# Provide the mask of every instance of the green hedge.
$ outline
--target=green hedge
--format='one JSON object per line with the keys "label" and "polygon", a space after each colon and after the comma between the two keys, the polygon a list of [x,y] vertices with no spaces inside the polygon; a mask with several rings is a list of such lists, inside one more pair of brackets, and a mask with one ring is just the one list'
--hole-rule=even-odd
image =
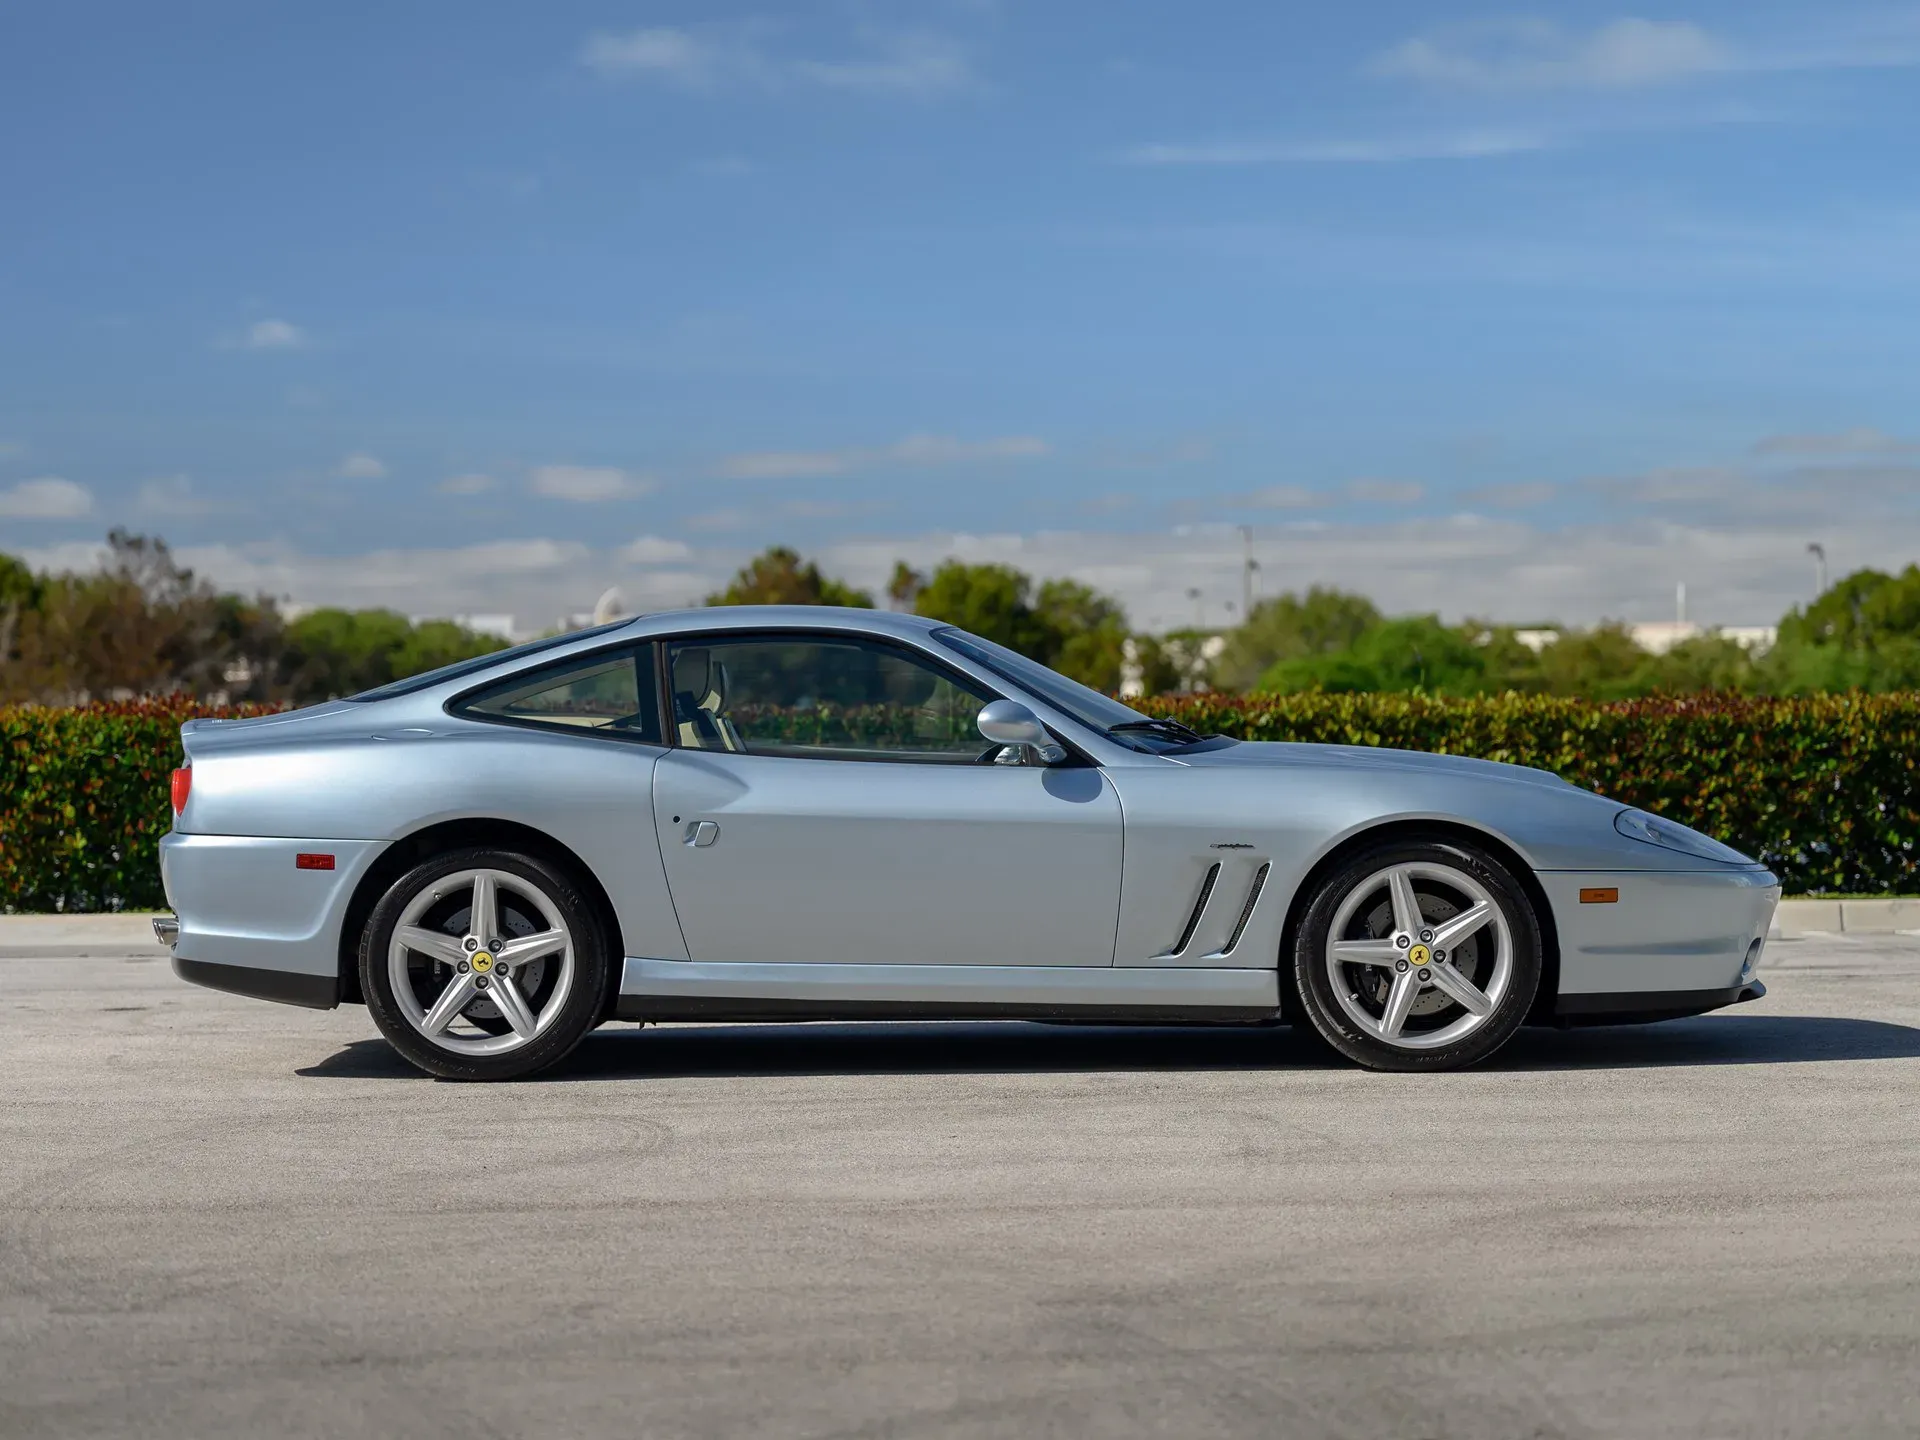
{"label": "green hedge", "polygon": [[181,761],[179,726],[192,716],[264,714],[262,707],[220,710],[172,700],[149,700],[74,708],[0,707],[0,912],[93,911],[164,908],[158,868],[158,840],[171,826],[169,774]]}
{"label": "green hedge", "polygon": [[[1525,764],[1558,772],[1579,785],[1694,825],[1765,859],[1794,893],[1920,892],[1920,694],[1763,699],[1724,697],[1643,700],[1609,704],[1526,696],[1462,699],[1372,694],[1161,698],[1141,707],[1200,729],[1255,740],[1298,740],[1432,750]],[[166,777],[179,760],[178,726],[193,714],[217,713],[165,700],[72,709],[0,708],[0,911],[159,908],[157,841],[170,824]]]}
{"label": "green hedge", "polygon": [[1534,695],[1444,699],[1415,694],[1304,694],[1248,697],[1190,696],[1147,701],[1142,707],[1199,729],[1251,740],[1291,740],[1428,750],[1528,765],[1557,773],[1580,786],[1691,825],[1766,861],[1792,893],[1920,892],[1920,769],[1920,692],[1877,695],[1846,694],[1772,699],[1721,695],[1645,699],[1604,704]]}

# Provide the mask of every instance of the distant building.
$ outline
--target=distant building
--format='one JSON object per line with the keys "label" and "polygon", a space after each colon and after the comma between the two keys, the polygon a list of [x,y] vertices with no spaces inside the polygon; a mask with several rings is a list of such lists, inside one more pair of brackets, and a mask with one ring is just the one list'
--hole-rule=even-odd
{"label": "distant building", "polygon": [[1629,626],[1629,634],[1639,647],[1653,654],[1665,654],[1678,645],[1699,638],[1716,637],[1730,640],[1756,655],[1765,654],[1777,641],[1777,626],[1704,626],[1692,621],[1674,620],[1640,623]]}
{"label": "distant building", "polygon": [[[475,613],[450,617],[452,622],[471,632],[494,636],[511,642],[519,637],[514,615],[507,613]],[[413,623],[417,625],[422,621],[415,619]]]}

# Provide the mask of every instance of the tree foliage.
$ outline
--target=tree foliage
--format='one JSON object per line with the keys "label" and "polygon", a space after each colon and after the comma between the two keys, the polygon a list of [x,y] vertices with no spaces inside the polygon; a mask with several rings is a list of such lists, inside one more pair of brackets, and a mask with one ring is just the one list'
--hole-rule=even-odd
{"label": "tree foliage", "polygon": [[1031,577],[1011,566],[947,560],[927,578],[908,571],[901,589],[914,595],[914,612],[952,625],[1015,650],[1095,688],[1111,691],[1119,688],[1129,630],[1123,609],[1115,599],[1072,579],[1049,579],[1035,588]]}
{"label": "tree foliage", "polygon": [[174,558],[164,540],[114,530],[101,569],[85,574],[36,575],[18,562],[0,555],[0,700],[66,704],[154,695],[179,695],[233,702],[304,703],[349,693],[442,664],[497,649],[505,642],[443,621],[414,625],[392,612],[321,610],[288,625],[270,602],[217,591]]}
{"label": "tree foliage", "polygon": [[769,604],[874,608],[872,596],[841,581],[823,574],[816,563],[802,558],[797,551],[785,546],[772,546],[753,559],[736,574],[725,590],[707,597],[707,606]]}

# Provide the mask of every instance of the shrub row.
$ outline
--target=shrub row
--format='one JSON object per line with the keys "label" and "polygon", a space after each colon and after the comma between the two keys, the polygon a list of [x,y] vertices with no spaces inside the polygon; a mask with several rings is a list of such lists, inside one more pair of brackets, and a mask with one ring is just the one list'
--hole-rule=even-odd
{"label": "shrub row", "polygon": [[[1719,696],[1593,703],[1534,696],[1444,699],[1414,694],[1307,695],[1261,697],[1179,696],[1146,701],[1143,708],[1201,730],[1252,740],[1291,740],[1429,750],[1525,764],[1557,772],[1576,784],[1693,825],[1764,859],[1796,893],[1920,892],[1920,694],[1763,699]],[[66,709],[0,708],[0,911],[98,910],[161,907],[156,843],[170,825],[167,776],[180,759],[178,726],[191,715],[223,712],[162,700]]]}
{"label": "shrub row", "polygon": [[1304,694],[1248,697],[1182,696],[1146,702],[1143,708],[1202,730],[1250,740],[1289,740],[1427,750],[1527,765],[1556,772],[1574,784],[1686,823],[1760,858],[1780,876],[1788,893],[1920,892],[1920,769],[1920,693],[1761,698],[1722,695],[1656,698],[1604,703],[1517,694],[1456,700],[1413,694]]}
{"label": "shrub row", "polygon": [[0,910],[32,912],[163,908],[165,902],[158,869],[158,840],[170,827],[169,773],[181,762],[179,726],[192,716],[263,714],[261,707],[216,710],[183,701],[160,699],[72,708],[0,707]]}

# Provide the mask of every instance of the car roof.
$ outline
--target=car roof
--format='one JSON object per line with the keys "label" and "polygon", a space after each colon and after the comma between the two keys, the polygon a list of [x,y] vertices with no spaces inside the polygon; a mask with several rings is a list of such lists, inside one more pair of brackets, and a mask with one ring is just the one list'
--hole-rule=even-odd
{"label": "car roof", "polygon": [[624,634],[629,637],[670,635],[690,631],[709,632],[740,629],[789,628],[846,630],[918,638],[948,623],[896,611],[847,607],[794,605],[741,605],[693,608],[651,613],[637,618]]}

